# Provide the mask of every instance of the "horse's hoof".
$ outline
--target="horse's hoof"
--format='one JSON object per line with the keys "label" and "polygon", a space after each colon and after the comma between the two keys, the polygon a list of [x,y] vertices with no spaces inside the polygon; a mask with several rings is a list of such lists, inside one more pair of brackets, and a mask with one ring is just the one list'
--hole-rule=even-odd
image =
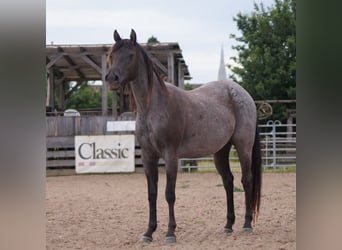
{"label": "horse's hoof", "polygon": [[224,229],[225,233],[231,233],[234,231],[232,230],[234,229],[225,227]]}
{"label": "horse's hoof", "polygon": [[166,244],[169,244],[176,243],[176,237],[174,236],[166,236],[165,241]]}
{"label": "horse's hoof", "polygon": [[243,232],[250,233],[254,232],[253,231],[253,228],[243,228]]}
{"label": "horse's hoof", "polygon": [[140,241],[145,243],[149,243],[153,241],[153,238],[148,236],[143,235],[140,240]]}

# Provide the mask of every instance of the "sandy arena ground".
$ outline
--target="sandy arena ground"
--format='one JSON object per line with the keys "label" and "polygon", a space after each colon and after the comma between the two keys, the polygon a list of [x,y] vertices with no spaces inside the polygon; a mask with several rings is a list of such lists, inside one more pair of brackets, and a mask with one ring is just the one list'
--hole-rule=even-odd
{"label": "sandy arena ground", "polygon": [[[159,182],[158,209],[158,227],[152,243],[140,243],[139,239],[147,227],[148,215],[147,187],[144,174],[140,173],[133,174],[61,176],[47,177],[46,186],[46,241],[47,249],[160,249],[246,249],[281,250],[296,249],[296,174],[290,173],[268,173],[263,175],[263,183],[261,205],[259,218],[252,234],[241,231],[244,220],[244,192],[234,192],[236,219],[233,234],[226,234],[223,229],[226,222],[226,199],[220,176],[215,173],[179,173],[176,191],[177,199],[175,207],[176,219],[178,226],[176,230],[177,243],[169,245],[164,243],[168,220],[168,214],[167,203],[164,198],[165,180],[165,173],[160,173]],[[235,173],[235,186],[242,188],[240,173]]]}

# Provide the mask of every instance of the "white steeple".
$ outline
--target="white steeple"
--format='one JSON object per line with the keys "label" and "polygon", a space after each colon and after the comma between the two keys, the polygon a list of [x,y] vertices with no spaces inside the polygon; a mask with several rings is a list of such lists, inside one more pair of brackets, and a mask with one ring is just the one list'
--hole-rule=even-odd
{"label": "white steeple", "polygon": [[227,80],[226,68],[224,60],[224,56],[223,45],[221,47],[221,54],[220,63],[218,75],[218,80]]}

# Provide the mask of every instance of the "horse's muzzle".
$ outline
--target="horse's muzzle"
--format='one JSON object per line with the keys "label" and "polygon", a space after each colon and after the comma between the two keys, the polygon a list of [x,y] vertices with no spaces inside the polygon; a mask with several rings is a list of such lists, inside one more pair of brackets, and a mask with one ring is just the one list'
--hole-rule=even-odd
{"label": "horse's muzzle", "polygon": [[109,86],[110,90],[114,91],[120,88],[121,86],[122,88],[124,84],[117,82],[113,82],[107,81],[107,82]]}
{"label": "horse's muzzle", "polygon": [[108,73],[105,77],[105,81],[108,83],[111,90],[116,90],[122,86],[124,85],[120,80],[119,76],[116,74],[112,74]]}
{"label": "horse's muzzle", "polygon": [[119,76],[116,74],[107,73],[105,77],[105,81],[110,82],[118,82],[119,80]]}

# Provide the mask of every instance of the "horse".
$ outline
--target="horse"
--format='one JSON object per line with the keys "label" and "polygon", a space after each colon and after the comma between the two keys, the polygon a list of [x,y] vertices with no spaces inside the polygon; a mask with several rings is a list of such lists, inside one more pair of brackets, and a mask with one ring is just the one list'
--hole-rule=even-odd
{"label": "horse", "polygon": [[135,30],[131,29],[130,39],[122,39],[116,29],[113,35],[115,42],[109,51],[107,56],[108,68],[105,79],[110,89],[114,91],[129,84],[136,104],[136,134],[137,140],[141,146],[141,154],[143,166],[147,181],[149,208],[149,217],[148,228],[141,238],[142,242],[151,242],[153,233],[157,227],[157,213],[156,204],[158,189],[158,161],[161,157],[165,162],[166,181],[165,195],[169,211],[169,217],[168,228],[165,241],[170,244],[176,242],[175,230],[177,225],[176,223],[174,207],[176,199],[175,191],[178,168],[178,158],[187,157],[193,158],[213,154],[216,168],[222,179],[226,194],[227,208],[226,224],[223,230],[229,233],[233,231],[232,227],[235,222],[235,217],[233,195],[233,183],[234,177],[229,166],[229,153],[233,144],[236,148],[240,161],[242,176],[241,180],[245,193],[245,218],[243,230],[252,232],[252,224],[258,216],[260,204],[262,174],[261,163],[261,155],[255,103],[249,93],[238,84],[230,80],[210,82],[200,87],[190,91],[186,91],[162,80],[155,65],[147,53],[137,41]]}

